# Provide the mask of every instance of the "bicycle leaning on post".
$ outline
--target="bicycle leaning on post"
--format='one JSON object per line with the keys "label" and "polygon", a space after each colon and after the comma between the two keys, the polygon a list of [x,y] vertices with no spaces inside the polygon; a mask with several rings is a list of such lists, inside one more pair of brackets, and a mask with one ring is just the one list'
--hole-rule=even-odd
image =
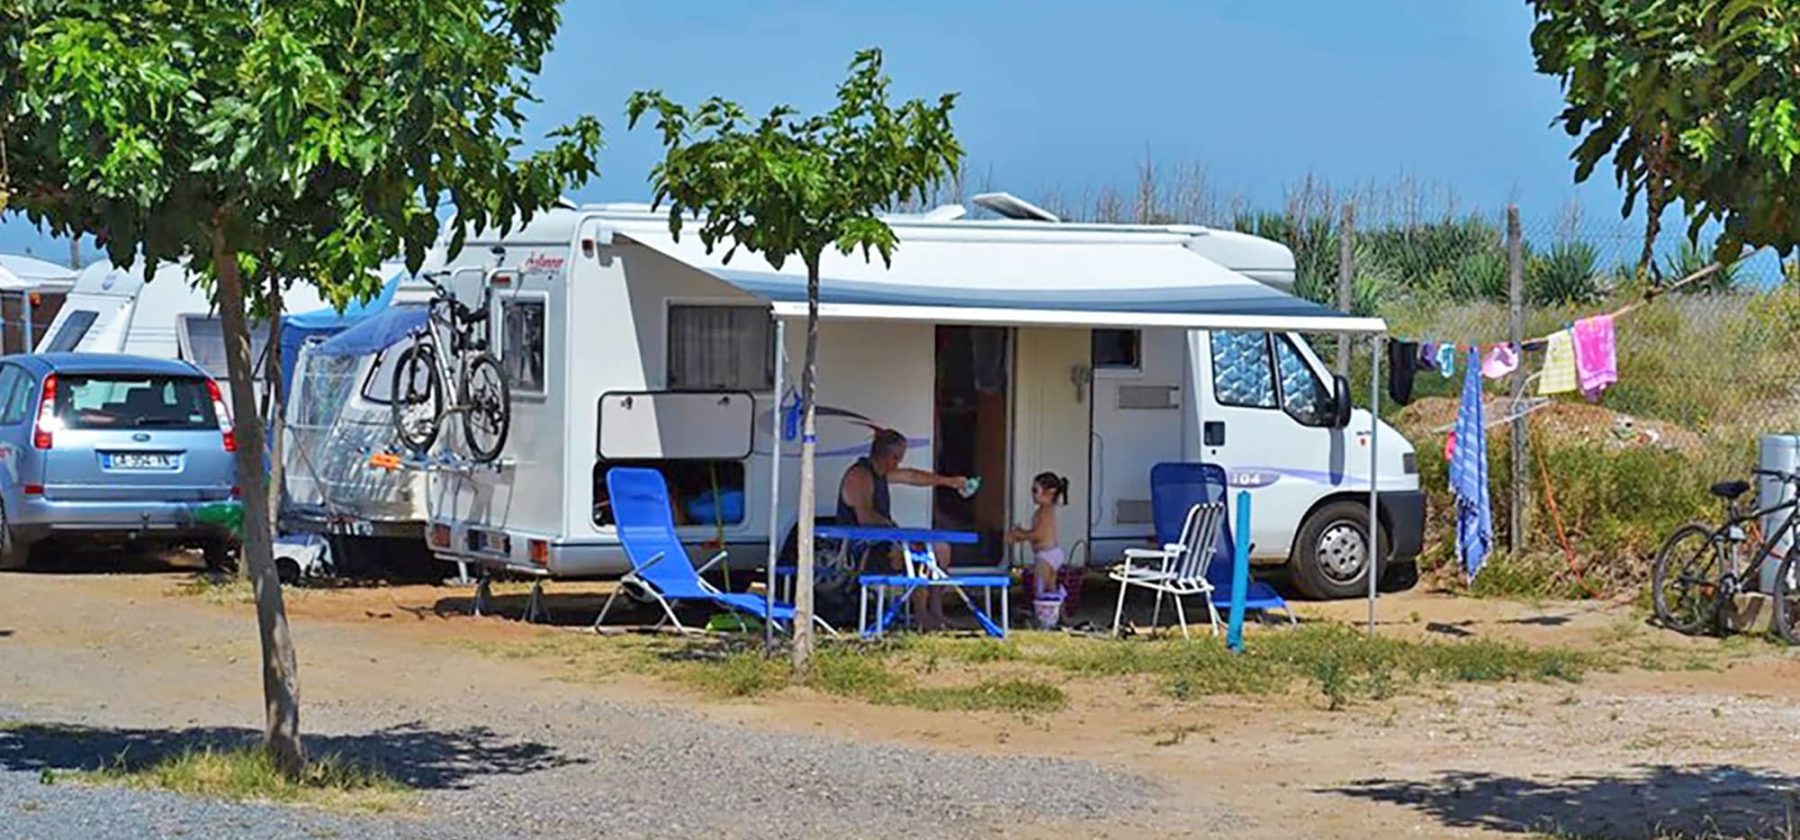
{"label": "bicycle leaning on post", "polygon": [[[1751,489],[1750,481],[1734,480],[1712,484],[1711,493],[1724,501],[1725,521],[1717,527],[1695,521],[1679,527],[1665,542],[1654,559],[1652,590],[1655,613],[1662,625],[1683,633],[1721,632],[1727,628],[1724,618],[1738,594],[1759,591],[1755,578],[1764,563],[1774,558],[1785,537],[1800,537],[1800,502],[1795,498],[1761,509],[1736,501]],[[1800,597],[1800,587],[1786,585],[1789,574],[1795,571],[1796,546],[1790,545],[1779,569],[1773,594],[1774,608],[1771,619],[1775,633],[1791,644],[1800,639],[1793,622],[1800,617],[1800,604],[1783,604],[1786,597]],[[1757,470],[1753,474],[1779,480],[1791,489],[1800,490],[1800,472]],[[1773,533],[1758,538],[1754,533],[1756,523],[1766,517],[1786,512],[1786,517]],[[1745,562],[1745,545],[1749,545],[1750,560]]]}
{"label": "bicycle leaning on post", "polygon": [[506,442],[510,423],[510,389],[498,361],[488,351],[484,328],[489,316],[492,288],[484,283],[481,304],[474,308],[463,305],[443,283],[443,274],[424,275],[435,289],[426,323],[413,332],[412,341],[401,353],[394,367],[391,400],[395,431],[402,444],[417,454],[427,454],[437,438],[445,418],[456,413],[463,417],[464,441],[470,456],[482,464],[496,460]]}

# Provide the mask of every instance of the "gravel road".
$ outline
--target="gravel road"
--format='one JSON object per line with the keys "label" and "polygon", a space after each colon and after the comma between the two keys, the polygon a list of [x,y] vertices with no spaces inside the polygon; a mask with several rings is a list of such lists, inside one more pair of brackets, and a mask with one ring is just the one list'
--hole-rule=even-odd
{"label": "gravel road", "polygon": [[605,698],[508,663],[445,646],[395,643],[332,624],[298,624],[309,750],[374,761],[421,792],[418,805],[402,816],[347,816],[310,808],[226,803],[166,794],[40,781],[45,770],[91,769],[124,754],[136,760],[189,747],[254,740],[243,715],[255,707],[255,667],[243,645],[243,618],[176,598],[121,612],[80,588],[50,578],[0,576],[0,727],[0,837],[35,838],[253,836],[261,838],[386,837],[867,837],[924,832],[937,837],[990,836],[1028,825],[1081,825],[1127,813],[1142,818],[1164,792],[1153,782],[1088,762],[905,747],[736,725],[671,706]]}

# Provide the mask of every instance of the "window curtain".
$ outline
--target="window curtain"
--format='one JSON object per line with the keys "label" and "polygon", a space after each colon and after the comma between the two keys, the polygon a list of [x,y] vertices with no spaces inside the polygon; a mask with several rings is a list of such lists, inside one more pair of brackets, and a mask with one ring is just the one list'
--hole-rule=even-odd
{"label": "window curtain", "polygon": [[668,387],[677,390],[736,390],[765,391],[772,387],[773,367],[769,311],[759,307],[712,307],[678,306],[670,309],[668,368]]}

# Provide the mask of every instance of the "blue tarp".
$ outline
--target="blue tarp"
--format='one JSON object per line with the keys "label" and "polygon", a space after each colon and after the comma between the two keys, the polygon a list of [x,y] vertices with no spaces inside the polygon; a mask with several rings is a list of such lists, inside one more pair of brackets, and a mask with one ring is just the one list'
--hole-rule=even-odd
{"label": "blue tarp", "polygon": [[378,352],[401,341],[425,323],[428,313],[423,306],[390,307],[327,340],[314,349],[314,354],[326,356],[359,356]]}
{"label": "blue tarp", "polygon": [[281,392],[284,396],[289,392],[300,349],[310,338],[335,335],[379,313],[387,310],[403,275],[397,274],[387,281],[378,295],[366,301],[353,302],[341,312],[332,307],[284,316],[281,333]]}

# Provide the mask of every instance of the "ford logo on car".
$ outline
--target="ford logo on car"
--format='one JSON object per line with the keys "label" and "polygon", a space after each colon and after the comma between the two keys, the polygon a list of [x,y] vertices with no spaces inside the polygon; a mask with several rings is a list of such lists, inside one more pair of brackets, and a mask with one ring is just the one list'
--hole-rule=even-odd
{"label": "ford logo on car", "polygon": [[137,442],[146,442],[150,440],[150,435],[147,433],[139,432],[132,435],[132,439]]}

